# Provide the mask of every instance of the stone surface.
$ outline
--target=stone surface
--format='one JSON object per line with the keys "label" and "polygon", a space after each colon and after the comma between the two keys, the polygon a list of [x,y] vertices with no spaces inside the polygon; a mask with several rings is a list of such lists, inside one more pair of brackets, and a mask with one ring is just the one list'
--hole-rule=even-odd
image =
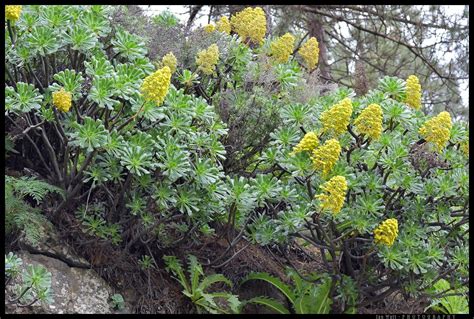
{"label": "stone surface", "polygon": [[[30,307],[20,308],[15,306],[7,305],[6,310],[7,313],[56,313],[60,314],[65,313],[69,314],[74,313],[84,314],[93,313],[118,313],[112,307],[110,303],[110,298],[114,293],[113,289],[93,270],[80,268],[70,267],[65,263],[57,259],[39,254],[32,254],[23,251],[16,254],[23,260],[22,270],[29,264],[39,264],[44,266],[52,275],[52,284],[53,302],[50,304],[41,304],[38,302]],[[126,308],[119,312],[123,313],[127,313],[129,309],[126,304]],[[13,286],[9,285],[7,289]]]}
{"label": "stone surface", "polygon": [[20,237],[19,242],[19,246],[24,250],[26,250],[35,254],[41,254],[55,258],[67,263],[69,266],[85,268],[89,268],[90,264],[83,258],[77,256],[70,246],[66,245],[61,241],[57,232],[53,227],[49,227],[41,232],[45,235],[40,242],[33,244]]}

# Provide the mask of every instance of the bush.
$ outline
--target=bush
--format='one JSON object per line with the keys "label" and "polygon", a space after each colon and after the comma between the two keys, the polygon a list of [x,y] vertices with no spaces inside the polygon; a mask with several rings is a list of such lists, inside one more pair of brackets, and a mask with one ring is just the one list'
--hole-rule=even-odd
{"label": "bush", "polygon": [[[221,268],[231,261],[226,254],[242,239],[285,251],[297,238],[319,249],[327,271],[331,276],[330,297],[345,303],[344,289],[337,291],[336,286],[344,278],[350,278],[359,294],[359,305],[375,302],[397,291],[414,296],[427,295],[426,289],[442,278],[448,279],[454,288],[465,285],[468,277],[468,205],[469,189],[467,123],[453,122],[446,111],[433,118],[416,109],[421,93],[412,76],[409,85],[402,79],[386,77],[364,96],[355,97],[353,90],[344,88],[332,89],[324,96],[314,77],[318,73],[306,69],[308,54],[295,54],[286,61],[274,58],[275,50],[283,44],[267,37],[260,45],[226,32],[197,30],[184,41],[185,52],[178,56],[176,73],[159,61],[150,60],[143,38],[109,22],[112,9],[101,6],[24,6],[19,20],[7,20],[5,111],[9,126],[23,157],[34,162],[38,173],[65,192],[66,198],[55,209],[54,219],[75,211],[86,232],[110,242],[127,253],[153,240],[162,248],[177,245],[184,239],[199,240],[214,233],[227,237],[229,248],[209,265]],[[297,34],[294,42],[298,44],[303,35]]]}

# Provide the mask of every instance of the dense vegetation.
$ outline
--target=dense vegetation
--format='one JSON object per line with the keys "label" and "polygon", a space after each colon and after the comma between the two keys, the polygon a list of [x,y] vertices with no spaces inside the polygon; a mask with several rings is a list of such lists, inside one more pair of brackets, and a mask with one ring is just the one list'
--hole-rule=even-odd
{"label": "dense vegetation", "polygon": [[[151,57],[144,38],[128,31],[130,22],[122,17],[124,8],[101,6],[31,6],[6,6],[5,41],[5,96],[6,158],[8,171],[31,171],[34,177],[5,176],[6,230],[8,236],[26,235],[29,241],[41,238],[39,223],[63,230],[97,269],[106,265],[115,270],[107,279],[113,282],[132,264],[138,277],[128,278],[145,296],[151,292],[151,276],[174,276],[198,313],[237,313],[247,311],[248,304],[259,304],[280,313],[354,313],[400,292],[406,299],[427,297],[437,311],[450,311],[450,302],[463,305],[454,311],[467,312],[467,289],[469,278],[469,175],[468,124],[446,111],[426,115],[422,108],[422,88],[416,73],[403,78],[384,76],[364,94],[342,86],[320,82],[318,39],[301,33],[267,34],[267,16],[260,7],[250,7],[180,37],[185,32],[172,15],[164,14],[148,23],[164,39],[153,43],[164,52]],[[249,246],[269,251],[284,261],[288,275],[280,278],[261,269],[241,273],[231,280],[222,274]],[[287,304],[268,296],[240,297],[236,287],[255,280],[267,281],[283,294]],[[317,252],[321,270],[306,271],[294,263],[295,250],[306,255],[309,248]],[[207,245],[222,241],[226,247],[213,255],[205,255]],[[10,254],[10,264],[18,261]]]}

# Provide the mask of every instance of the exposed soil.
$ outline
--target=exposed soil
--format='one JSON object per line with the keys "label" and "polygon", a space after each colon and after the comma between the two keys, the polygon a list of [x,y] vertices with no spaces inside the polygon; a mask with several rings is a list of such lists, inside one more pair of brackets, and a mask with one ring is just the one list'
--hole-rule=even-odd
{"label": "exposed soil", "polygon": [[406,300],[400,293],[397,294],[393,294],[386,298],[378,304],[369,306],[364,308],[359,308],[357,313],[366,314],[382,314],[386,313],[395,314],[419,314],[436,313],[429,310],[425,311],[424,310],[430,303],[425,299],[410,299]]}

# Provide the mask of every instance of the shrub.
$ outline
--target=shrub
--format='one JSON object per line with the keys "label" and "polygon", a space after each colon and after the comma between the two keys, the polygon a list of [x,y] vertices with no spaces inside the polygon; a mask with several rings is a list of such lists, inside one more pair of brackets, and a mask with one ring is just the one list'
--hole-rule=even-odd
{"label": "shrub", "polygon": [[[185,238],[198,242],[202,235],[209,236],[224,224],[220,236],[227,235],[229,248],[211,264],[221,268],[233,259],[224,257],[243,237],[252,243],[286,248],[298,238],[320,250],[323,262],[331,278],[330,298],[347,301],[336,287],[341,278],[350,278],[360,294],[359,305],[375,302],[397,291],[417,297],[438,280],[449,277],[454,286],[465,285],[468,272],[468,175],[467,123],[453,121],[446,111],[435,117],[425,115],[418,108],[422,92],[412,75],[406,80],[388,77],[382,79],[378,87],[357,98],[351,89],[339,88],[322,95],[308,72],[317,65],[317,44],[311,38],[300,53],[303,59],[272,59],[272,39],[264,37],[264,13],[260,8],[245,10],[231,18],[232,33],[195,30],[174,49],[157,40],[163,52],[155,57],[160,59],[169,52],[176,54],[176,72],[172,74],[167,65],[156,69],[147,50],[144,39],[109,21],[112,8],[101,6],[24,6],[18,20],[8,24],[5,52],[6,60],[5,114],[22,157],[34,162],[37,173],[65,192],[66,197],[55,210],[54,219],[74,211],[89,233],[112,242],[128,253],[146,240],[167,239],[162,246],[171,247]],[[241,22],[257,14],[257,29],[251,30]],[[180,237],[173,242],[168,233],[171,227]],[[294,34],[296,44],[303,34]]]}
{"label": "shrub", "polygon": [[[120,234],[111,235],[113,225],[128,219],[128,207],[138,208],[132,203],[139,198],[147,198],[143,208],[134,210],[134,219],[142,220],[142,228],[152,232],[160,218],[179,213],[184,222],[201,228],[224,213],[216,188],[221,188],[222,162],[224,158],[224,148],[218,139],[227,132],[225,127],[205,100],[188,94],[169,83],[170,72],[153,71],[154,67],[146,56],[146,50],[140,38],[110,24],[107,18],[108,8],[99,6],[27,6],[12,30],[11,38],[18,46],[7,45],[9,56],[7,65],[18,78],[11,78],[6,88],[6,117],[15,126],[20,118],[31,124],[27,129],[28,140],[21,141],[29,146],[26,158],[40,157],[37,170],[53,184],[63,189],[67,197],[56,209],[56,216],[68,208],[74,208],[78,198],[86,199],[83,217],[86,228],[90,233],[119,242]],[[105,213],[103,217],[87,217],[89,199],[106,196]],[[156,198],[156,211],[148,211],[152,196]],[[162,197],[159,192],[166,187],[170,192],[170,197]],[[101,228],[100,218],[109,222],[111,227]],[[148,83],[160,82],[160,91]],[[24,48],[32,48],[27,56],[22,55]],[[50,45],[41,50],[38,41]],[[129,238],[128,244],[138,238]],[[26,82],[32,81],[38,88]],[[55,28],[50,27],[59,20]]]}
{"label": "shrub", "polygon": [[[423,289],[430,287],[440,278],[450,278],[459,285],[465,285],[468,271],[468,178],[468,159],[459,147],[468,137],[465,123],[446,124],[449,139],[440,150],[438,143],[425,140],[418,131],[424,123],[430,123],[430,117],[391,97],[391,93],[380,87],[359,98],[354,98],[351,91],[340,90],[326,97],[321,97],[306,117],[311,120],[302,126],[305,132],[320,132],[313,151],[292,152],[293,148],[304,136],[295,116],[285,114],[287,126],[276,130],[266,152],[273,155],[259,157],[264,168],[272,167],[282,185],[289,185],[295,192],[294,196],[285,198],[285,205],[267,206],[267,211],[259,217],[252,229],[252,238],[264,245],[272,244],[288,245],[296,238],[302,238],[319,249],[327,269],[333,276],[334,285],[341,274],[349,275],[354,279],[362,296],[371,296],[364,304],[382,299],[395,291],[417,297],[424,295]],[[324,130],[323,115],[334,105],[347,98],[351,98],[354,111],[349,123],[344,123],[344,130],[338,138],[342,151],[322,172],[317,169],[327,162],[322,156],[316,163],[313,155],[334,136]],[[368,107],[376,103],[383,111],[383,131],[377,141],[354,131],[352,121]],[[336,214],[324,212],[326,205],[338,206],[341,196],[330,190],[328,195],[320,195],[320,190],[337,177],[344,177],[347,182],[347,192],[343,192],[342,209]],[[403,83],[395,79],[384,79],[391,87],[398,86],[397,91],[404,91]],[[445,135],[443,127],[431,130]],[[273,202],[284,200],[275,195]]]}

